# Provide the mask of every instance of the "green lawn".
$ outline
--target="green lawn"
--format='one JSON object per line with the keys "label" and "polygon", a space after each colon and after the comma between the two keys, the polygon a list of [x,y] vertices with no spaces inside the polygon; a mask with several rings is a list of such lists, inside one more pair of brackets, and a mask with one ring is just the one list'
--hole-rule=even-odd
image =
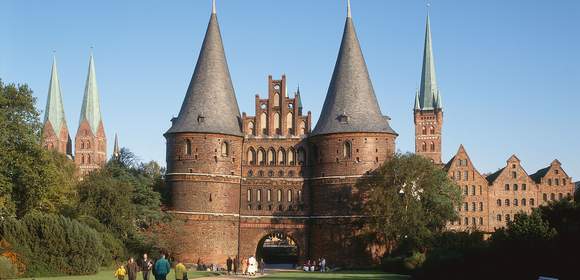
{"label": "green lawn", "polygon": [[[81,276],[73,276],[53,277],[31,278],[24,278],[30,280],[34,279],[35,280],[117,280],[114,276],[114,271],[110,270],[104,270],[99,272],[99,273],[95,275]],[[188,272],[188,278],[190,279],[208,276],[213,276],[217,274],[209,272],[199,272]],[[169,275],[168,275],[167,279],[175,279],[173,269]],[[141,272],[139,273],[137,279],[138,280],[142,280]],[[154,280],[154,277],[151,275],[149,279]]]}
{"label": "green lawn", "polygon": [[344,271],[342,272],[323,273],[315,272],[284,272],[276,273],[266,277],[260,278],[258,279],[272,279],[281,280],[304,279],[344,279],[367,280],[376,280],[380,279],[393,280],[407,280],[411,277],[401,275],[391,274],[387,274],[379,272],[361,271]]}

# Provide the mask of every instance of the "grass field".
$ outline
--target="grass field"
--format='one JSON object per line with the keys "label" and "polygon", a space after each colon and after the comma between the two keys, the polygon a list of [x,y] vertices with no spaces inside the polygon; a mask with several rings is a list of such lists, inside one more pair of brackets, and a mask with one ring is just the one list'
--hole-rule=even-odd
{"label": "grass field", "polygon": [[401,275],[391,274],[387,274],[379,272],[359,271],[345,271],[343,272],[326,273],[310,272],[284,272],[276,273],[266,277],[260,278],[258,279],[270,279],[281,280],[304,279],[342,279],[365,280],[406,280],[411,277]]}
{"label": "grass field", "polygon": [[[79,276],[71,276],[53,277],[31,278],[25,278],[23,279],[36,280],[115,280],[114,271],[110,270],[104,270],[95,275]],[[188,278],[190,279],[209,276],[213,276],[217,274],[209,272],[188,272]],[[169,275],[168,275],[167,279],[175,279],[173,269]],[[142,280],[141,272],[139,273],[137,279],[138,280]],[[150,276],[150,280],[154,279],[154,277]]]}

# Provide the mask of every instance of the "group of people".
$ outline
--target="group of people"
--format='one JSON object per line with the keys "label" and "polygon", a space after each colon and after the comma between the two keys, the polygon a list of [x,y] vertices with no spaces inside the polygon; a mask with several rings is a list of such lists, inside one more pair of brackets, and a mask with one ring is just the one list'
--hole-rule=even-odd
{"label": "group of people", "polygon": [[249,258],[242,258],[240,262],[237,257],[231,258],[233,257],[229,256],[226,262],[227,274],[232,274],[233,273],[237,275],[239,271],[243,275],[255,276],[257,272],[264,274],[265,267],[265,263],[263,259],[258,262],[254,256],[250,256]]}
{"label": "group of people", "polygon": [[[155,280],[165,280],[170,271],[171,267],[169,262],[163,253],[157,261],[149,259],[147,254],[144,254],[142,259],[136,262],[133,257],[130,257],[125,265],[120,265],[113,275],[119,280],[125,280],[126,275],[129,280],[136,280],[138,272],[141,272],[143,280],[149,280],[150,275],[152,274]],[[187,272],[185,267],[182,263],[178,263],[175,267],[176,276],[176,280],[187,280]]]}
{"label": "group of people", "polygon": [[303,270],[306,272],[314,272],[316,271],[325,272],[327,268],[326,266],[326,262],[325,258],[319,258],[318,261],[312,260],[307,260],[303,265]]}

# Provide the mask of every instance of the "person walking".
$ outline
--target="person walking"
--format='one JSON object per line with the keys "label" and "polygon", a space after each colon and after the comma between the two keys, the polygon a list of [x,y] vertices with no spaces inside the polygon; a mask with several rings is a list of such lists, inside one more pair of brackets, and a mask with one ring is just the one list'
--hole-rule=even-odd
{"label": "person walking", "polygon": [[140,269],[142,272],[142,274],[143,280],[149,280],[149,278],[150,272],[153,266],[153,264],[152,260],[148,259],[148,255],[146,253],[142,255],[144,256],[140,262]]}
{"label": "person walking", "polygon": [[231,275],[232,269],[233,261],[231,257],[232,256],[228,256],[226,263],[227,270],[227,274],[230,275]]}
{"label": "person walking", "polygon": [[242,261],[242,274],[245,275],[247,274],[248,264],[248,260],[245,258],[243,258]]}
{"label": "person walking", "polygon": [[127,263],[126,268],[127,275],[129,280],[136,280],[139,269],[139,268],[133,257],[130,257]]}
{"label": "person walking", "polygon": [[170,271],[170,265],[164,254],[161,254],[161,258],[157,260],[154,266],[155,272],[155,279],[158,280],[166,280],[167,273],[168,275]]}
{"label": "person walking", "polygon": [[239,260],[238,256],[235,256],[233,260],[233,266],[234,274],[237,275],[240,263],[239,264]]}
{"label": "person walking", "polygon": [[186,274],[187,272],[187,270],[184,264],[180,262],[178,262],[178,263],[175,267],[175,279],[178,280],[183,280],[187,278]]}
{"label": "person walking", "polygon": [[123,280],[125,279],[126,271],[124,266],[122,265],[120,265],[118,269],[115,271],[114,276],[119,280]]}
{"label": "person walking", "polygon": [[248,272],[250,276],[255,276],[257,269],[257,262],[254,256],[251,256],[248,260]]}
{"label": "person walking", "polygon": [[264,276],[265,269],[265,265],[266,265],[263,258],[261,258],[259,264],[259,270],[262,276],[263,274]]}
{"label": "person walking", "polygon": [[326,262],[325,258],[322,258],[321,260],[321,264],[320,266],[321,272],[325,272],[326,270]]}

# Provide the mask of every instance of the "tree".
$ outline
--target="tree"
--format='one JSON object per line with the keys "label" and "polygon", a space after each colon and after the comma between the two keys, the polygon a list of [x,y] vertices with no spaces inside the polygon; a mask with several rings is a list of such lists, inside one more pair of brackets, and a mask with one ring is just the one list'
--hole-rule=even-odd
{"label": "tree", "polygon": [[367,178],[362,181],[358,186],[367,196],[366,210],[373,220],[370,226],[380,240],[384,240],[391,243],[398,244],[404,240],[412,247],[425,247],[425,241],[435,233],[441,231],[447,222],[456,218],[455,210],[462,199],[460,189],[451,181],[443,170],[423,157],[412,154],[396,154],[391,160],[387,161]]}

